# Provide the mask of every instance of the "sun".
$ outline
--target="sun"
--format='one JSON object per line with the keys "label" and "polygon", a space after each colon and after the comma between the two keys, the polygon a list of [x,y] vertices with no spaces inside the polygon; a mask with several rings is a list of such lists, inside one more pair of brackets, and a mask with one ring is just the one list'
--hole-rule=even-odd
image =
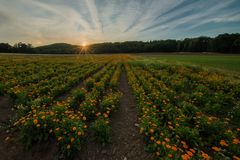
{"label": "sun", "polygon": [[81,45],[82,47],[86,47],[87,45],[86,41],[85,43],[84,41]]}

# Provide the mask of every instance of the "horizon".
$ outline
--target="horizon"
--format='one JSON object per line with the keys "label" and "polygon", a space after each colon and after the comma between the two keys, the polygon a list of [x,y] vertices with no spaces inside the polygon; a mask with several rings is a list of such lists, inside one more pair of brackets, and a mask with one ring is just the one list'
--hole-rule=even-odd
{"label": "horizon", "polygon": [[163,40],[166,39],[176,39],[180,40],[186,38],[190,38],[204,36],[213,37],[223,33],[240,33],[240,1],[236,0],[222,0],[220,4],[218,0],[211,0],[207,1],[195,0],[172,0],[168,1],[162,0],[154,0],[150,1],[138,0],[122,0],[118,1],[96,0],[79,0],[70,2],[50,0],[51,1],[17,0],[10,1],[1,0],[0,13],[0,19],[2,23],[0,25],[0,41],[12,44],[22,41],[23,42],[30,43],[34,46],[48,45],[54,43],[67,43],[77,45],[87,45],[96,43],[111,42],[138,41]]}

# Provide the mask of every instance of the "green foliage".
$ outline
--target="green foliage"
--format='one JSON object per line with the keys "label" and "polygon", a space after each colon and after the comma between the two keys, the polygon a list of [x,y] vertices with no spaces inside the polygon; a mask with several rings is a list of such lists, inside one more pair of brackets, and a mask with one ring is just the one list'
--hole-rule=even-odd
{"label": "green foliage", "polygon": [[91,127],[93,131],[95,136],[97,139],[98,140],[103,143],[109,143],[110,141],[110,136],[111,130],[110,128],[108,119],[104,118],[103,116],[99,116],[94,122]]}

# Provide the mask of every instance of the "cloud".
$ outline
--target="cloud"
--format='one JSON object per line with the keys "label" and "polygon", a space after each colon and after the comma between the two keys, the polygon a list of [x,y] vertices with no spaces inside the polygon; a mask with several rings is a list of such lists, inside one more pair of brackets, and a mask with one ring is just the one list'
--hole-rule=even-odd
{"label": "cloud", "polygon": [[172,38],[179,37],[183,37],[189,32],[194,31],[196,35],[204,34],[209,35],[208,25],[210,29],[212,22],[219,25],[214,25],[215,29],[214,34],[221,28],[223,32],[230,32],[232,28],[237,28],[237,23],[232,22],[240,22],[240,4],[239,0],[211,0],[207,1],[197,0],[110,0],[76,0],[72,1],[58,0],[1,0],[0,13],[0,41],[14,43],[21,41],[32,43],[36,45],[58,42],[64,42],[76,44],[101,42],[106,41],[146,40]]}

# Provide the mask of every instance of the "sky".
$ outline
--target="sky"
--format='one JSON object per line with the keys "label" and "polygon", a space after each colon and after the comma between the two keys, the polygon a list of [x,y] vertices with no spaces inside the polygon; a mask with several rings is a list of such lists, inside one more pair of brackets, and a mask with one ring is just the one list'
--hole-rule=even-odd
{"label": "sky", "polygon": [[0,0],[0,42],[13,44],[19,42],[31,43],[35,46],[62,42],[80,45],[85,45],[93,43],[124,41],[142,41],[166,39],[183,39],[187,37],[209,36],[213,37],[222,33],[240,33],[240,0]]}

